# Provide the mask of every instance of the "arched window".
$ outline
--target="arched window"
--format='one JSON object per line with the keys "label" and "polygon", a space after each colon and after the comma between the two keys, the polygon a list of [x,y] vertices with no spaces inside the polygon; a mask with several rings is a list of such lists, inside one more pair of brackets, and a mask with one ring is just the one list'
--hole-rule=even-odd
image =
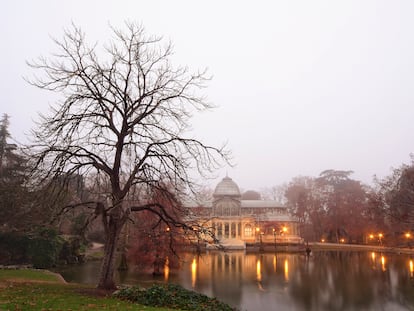
{"label": "arched window", "polygon": [[230,216],[230,208],[229,207],[225,207],[223,212],[223,216]]}
{"label": "arched window", "polygon": [[244,232],[244,236],[247,237],[251,237],[253,236],[253,232],[252,228],[250,224],[246,224],[248,225],[245,225]]}
{"label": "arched window", "polygon": [[231,238],[236,238],[236,223],[231,223]]}

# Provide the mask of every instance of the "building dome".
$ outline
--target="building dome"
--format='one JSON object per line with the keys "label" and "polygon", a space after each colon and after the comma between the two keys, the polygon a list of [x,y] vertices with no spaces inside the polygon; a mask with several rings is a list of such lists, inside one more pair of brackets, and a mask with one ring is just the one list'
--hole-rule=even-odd
{"label": "building dome", "polygon": [[213,197],[216,198],[226,196],[237,197],[241,197],[240,191],[238,186],[232,179],[227,176],[221,180],[217,185],[213,194]]}

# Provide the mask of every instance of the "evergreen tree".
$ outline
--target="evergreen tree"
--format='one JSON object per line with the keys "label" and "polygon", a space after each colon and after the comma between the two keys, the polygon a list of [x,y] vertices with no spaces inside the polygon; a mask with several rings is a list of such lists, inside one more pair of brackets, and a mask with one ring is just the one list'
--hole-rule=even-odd
{"label": "evergreen tree", "polygon": [[20,229],[27,218],[28,210],[28,193],[24,185],[25,181],[25,161],[23,156],[18,151],[18,146],[8,142],[11,137],[8,129],[9,127],[9,116],[4,113],[0,121],[0,212],[1,226],[0,230],[5,231]]}

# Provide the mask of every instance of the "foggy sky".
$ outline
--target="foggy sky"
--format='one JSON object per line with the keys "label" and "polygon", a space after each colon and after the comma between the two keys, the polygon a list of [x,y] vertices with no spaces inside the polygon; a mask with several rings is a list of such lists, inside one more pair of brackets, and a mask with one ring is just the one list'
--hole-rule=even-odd
{"label": "foggy sky", "polygon": [[209,183],[213,186],[227,173],[244,189],[258,189],[284,183],[299,175],[316,176],[325,169],[354,170],[354,178],[370,184],[375,173],[380,177],[390,174],[390,168],[409,162],[409,154],[413,152],[414,72],[414,1],[349,1],[102,1],[32,1],[10,0],[2,3],[0,14],[1,48],[0,67],[2,71],[0,87],[0,113],[8,113],[11,117],[11,134],[19,141],[26,142],[25,134],[33,127],[37,112],[47,112],[48,106],[56,99],[54,95],[28,85],[22,78],[33,73],[24,62],[42,55],[47,56],[55,49],[50,37],[61,38],[64,27],[68,27],[72,21],[83,29],[90,41],[104,42],[110,37],[109,24],[121,28],[125,20],[142,22],[148,34],[160,35],[174,43],[174,63],[188,66],[193,70],[208,68],[208,72],[213,76],[208,88],[203,91],[218,108],[193,118],[194,135],[215,146],[226,142],[233,153],[235,168],[226,167],[216,173],[217,179]]}

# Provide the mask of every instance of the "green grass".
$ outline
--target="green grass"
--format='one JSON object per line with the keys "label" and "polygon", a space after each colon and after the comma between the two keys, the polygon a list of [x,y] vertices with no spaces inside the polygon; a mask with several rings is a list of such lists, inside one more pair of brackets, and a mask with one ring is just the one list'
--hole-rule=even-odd
{"label": "green grass", "polygon": [[0,281],[15,280],[29,280],[34,281],[55,282],[59,282],[61,281],[60,277],[56,274],[49,272],[45,270],[20,269],[18,270],[12,269],[8,269],[4,270],[0,270]]}
{"label": "green grass", "polygon": [[100,297],[92,296],[88,293],[92,292],[95,288],[77,284],[64,284],[59,277],[46,271],[28,270],[0,270],[0,311],[11,310],[96,310],[133,310],[160,311],[173,310],[166,308],[149,307],[110,297]]}

